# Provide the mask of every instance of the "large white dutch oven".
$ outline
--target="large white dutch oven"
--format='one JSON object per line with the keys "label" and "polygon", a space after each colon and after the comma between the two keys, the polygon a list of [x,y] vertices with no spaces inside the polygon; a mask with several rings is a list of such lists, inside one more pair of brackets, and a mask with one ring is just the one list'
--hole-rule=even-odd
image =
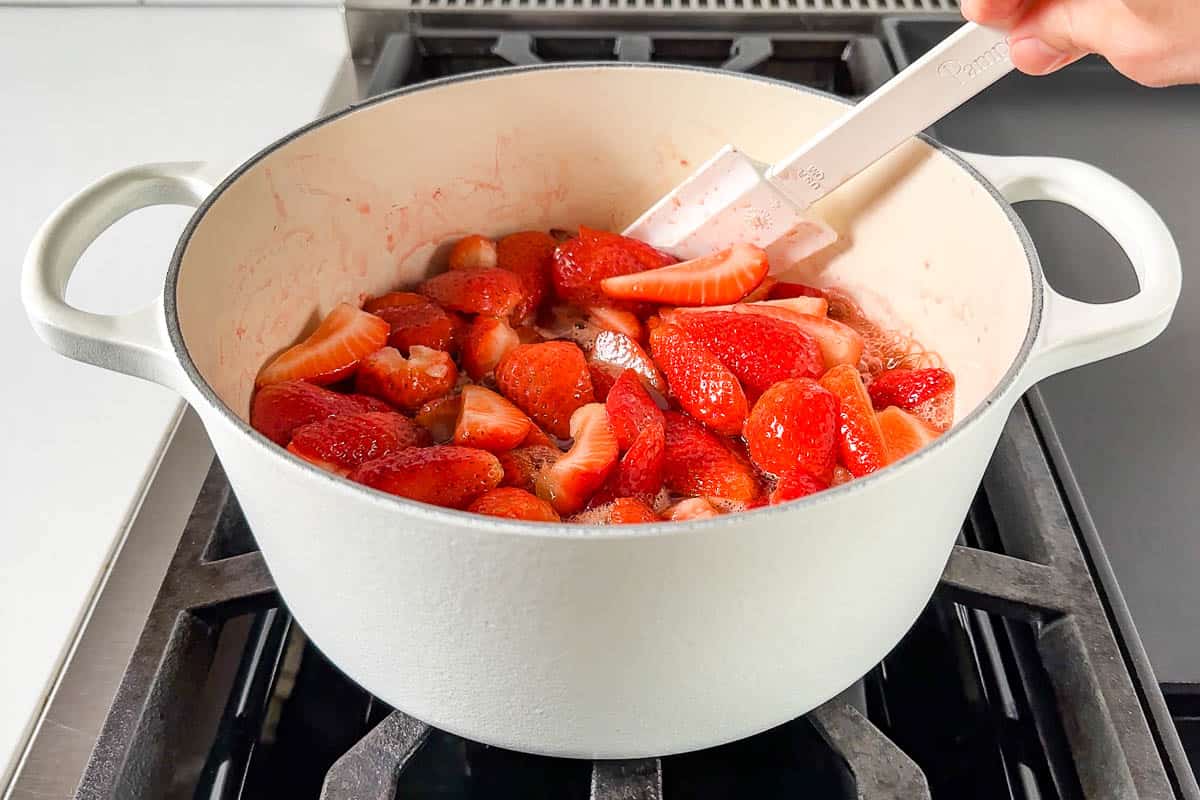
{"label": "large white dutch oven", "polygon": [[[30,319],[50,346],[69,357],[158,382],[178,390],[201,414],[283,597],[310,638],[348,675],[390,704],[437,727],[480,741],[524,751],[579,757],[637,757],[691,750],[743,737],[798,716],[844,689],[881,659],[915,620],[934,588],[1010,408],[1025,389],[1052,373],[1142,346],[1166,327],[1181,288],[1178,253],[1160,217],[1129,188],[1091,166],[1057,159],[961,156],[926,140],[913,140],[826,199],[816,210],[843,235],[840,250],[806,278],[847,288],[874,314],[936,350],[958,377],[958,424],[931,447],[877,474],[797,503],[692,523],[605,529],[526,524],[441,509],[385,495],[322,472],[273,445],[246,425],[254,376],[265,360],[306,332],[333,304],[395,289],[437,268],[440,245],[463,234],[578,225],[619,229],[727,141],[762,159],[775,159],[844,110],[838,99],[770,80],[681,67],[611,64],[505,70],[425,84],[368,102],[310,126],[260,152],[213,190],[199,164],[155,164],[118,172],[69,199],[40,230],[24,263],[23,296]],[[161,301],[130,316],[100,316],[68,307],[63,292],[79,255],[107,226],[134,209],[165,202],[199,205],[173,256]],[[1136,297],[1099,307],[1067,299],[1046,285],[1030,239],[1008,203],[1045,198],[1072,204],[1102,223],[1128,253],[1141,283]]]}

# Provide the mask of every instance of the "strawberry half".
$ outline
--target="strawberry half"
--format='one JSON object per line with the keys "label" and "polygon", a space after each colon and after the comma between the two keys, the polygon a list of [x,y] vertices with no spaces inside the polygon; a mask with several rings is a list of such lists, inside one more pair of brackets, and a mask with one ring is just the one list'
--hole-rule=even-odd
{"label": "strawberry half", "polygon": [[336,416],[304,425],[296,430],[287,449],[294,454],[328,471],[345,476],[355,468],[370,460],[404,448],[425,446],[430,443],[429,433],[402,414],[391,412],[366,412],[362,413]]}
{"label": "strawberry half", "polygon": [[616,436],[622,453],[627,451],[642,432],[656,424],[662,425],[665,421],[662,412],[650,397],[635,371],[627,369],[623,371],[609,392],[605,401],[610,423]]}
{"label": "strawberry half", "polygon": [[356,390],[362,393],[380,398],[408,412],[414,412],[426,403],[449,393],[457,383],[457,369],[448,353],[413,344],[407,359],[394,348],[386,347],[373,353],[361,363],[356,379]]}
{"label": "strawberry half", "polygon": [[393,292],[369,301],[365,308],[386,321],[391,326],[387,344],[407,356],[412,345],[419,345],[455,354],[464,324],[460,317],[443,309],[422,295],[405,292]]}
{"label": "strawberry half", "polygon": [[660,517],[644,502],[634,497],[621,497],[614,500],[609,509],[608,523],[613,524],[639,524],[661,522]]}
{"label": "strawberry half", "polygon": [[849,365],[841,365],[833,368],[821,379],[820,384],[840,400],[838,444],[840,462],[856,477],[861,477],[877,470],[889,463],[887,447],[869,396],[857,369]]}
{"label": "strawberry half", "polygon": [[295,430],[304,425],[340,414],[352,414],[367,411],[391,411],[391,407],[373,398],[340,394],[305,381],[296,380],[270,384],[256,391],[251,405],[250,422],[252,427],[277,444],[284,446],[290,441]]}
{"label": "strawberry half", "polygon": [[665,424],[660,421],[655,421],[646,427],[639,433],[618,464],[613,490],[615,497],[637,497],[649,502],[662,490],[665,458]]}
{"label": "strawberry half", "polygon": [[664,414],[666,423],[665,434],[666,454],[664,462],[664,485],[672,492],[679,495],[705,495],[740,501],[751,501],[758,497],[761,490],[752,466],[735,452],[727,442],[691,418],[678,412],[669,411]]}
{"label": "strawberry half", "polygon": [[447,395],[425,403],[414,413],[414,421],[419,425],[429,431],[434,442],[440,444],[448,443],[453,439],[455,426],[457,421],[462,400],[461,395]]}
{"label": "strawberry half", "polygon": [[755,289],[742,298],[742,302],[747,303],[761,301],[769,299],[770,293],[778,281],[774,278],[768,275]]}
{"label": "strawberry half", "polygon": [[520,488],[534,492],[536,477],[558,460],[563,455],[555,446],[529,445],[510,451],[499,456],[504,474],[502,485]]}
{"label": "strawberry half", "polygon": [[500,487],[488,491],[473,502],[466,510],[479,514],[521,520],[547,522],[561,522],[560,516],[548,502],[522,489],[511,487]]}
{"label": "strawberry half", "polygon": [[863,338],[858,332],[846,325],[825,317],[796,312],[770,302],[738,305],[733,308],[735,313],[770,316],[794,325],[817,342],[827,369],[841,364],[857,365],[862,355],[865,344]]}
{"label": "strawberry half", "polygon": [[527,297],[522,279],[507,270],[493,269],[454,270],[436,275],[418,285],[418,291],[445,309],[466,313],[508,318]]}
{"label": "strawberry half", "polygon": [[553,341],[543,343],[518,346],[505,355],[495,369],[495,380],[500,392],[550,433],[560,438],[568,438],[570,429],[570,419],[576,410],[594,400],[593,388],[586,360],[578,346],[570,342]]}
{"label": "strawberry half", "polygon": [[559,244],[553,257],[552,274],[556,295],[562,300],[583,307],[613,304],[606,300],[601,288],[601,281],[607,278],[645,271],[676,263],[676,259],[642,242],[616,234],[580,226],[578,237]]}
{"label": "strawberry half", "polygon": [[454,432],[454,444],[475,447],[498,453],[510,450],[521,444],[528,434],[532,423],[522,411],[499,394],[478,385],[465,385],[462,390],[460,409]]}
{"label": "strawberry half", "polygon": [[939,436],[939,432],[916,416],[893,405],[878,413],[877,418],[889,456],[889,463],[897,461],[917,451],[934,440]]}
{"label": "strawberry half", "polygon": [[590,363],[606,370],[611,374],[617,375],[626,370],[633,370],[649,386],[653,388],[661,394],[667,392],[667,384],[654,362],[639,343],[625,333],[605,330],[600,332],[595,338],[590,355]]}
{"label": "strawberry half", "polygon": [[561,515],[572,514],[584,508],[589,498],[601,485],[615,464],[619,453],[616,438],[609,423],[606,410],[602,404],[590,403],[576,410],[570,419],[570,433],[573,443],[570,450],[535,478],[538,495],[548,500]]}
{"label": "strawberry half", "polygon": [[836,396],[809,378],[795,378],[777,383],[764,392],[755,405],[745,425],[744,435],[751,460],[762,471],[776,475],[786,475],[800,468],[827,483],[832,477],[837,458],[839,401]]}
{"label": "strawberry half", "polygon": [[769,496],[769,501],[772,505],[803,498],[822,491],[828,488],[828,484],[821,481],[802,469],[797,469],[780,477],[774,489]]}
{"label": "strawberry half", "polygon": [[459,509],[465,508],[479,496],[498,485],[503,475],[503,469],[495,456],[487,451],[457,446],[433,446],[433,447],[405,449],[365,463],[350,474],[350,479],[379,490],[425,503]]}
{"label": "strawberry half", "polygon": [[449,268],[453,270],[484,269],[496,267],[498,259],[496,242],[479,234],[473,234],[458,241],[451,250],[449,256]]}
{"label": "strawberry half", "polygon": [[760,248],[747,244],[739,244],[719,253],[647,271],[603,279],[600,285],[606,295],[614,299],[643,301],[682,306],[699,306],[736,302],[760,284],[769,270],[767,254]]}
{"label": "strawberry half", "polygon": [[955,381],[953,374],[943,369],[934,368],[920,369],[906,369],[901,368],[885,371],[875,376],[869,388],[869,393],[876,410],[894,406],[911,412],[940,432],[947,430],[953,422]]}
{"label": "strawberry half", "polygon": [[516,311],[515,318],[522,320],[536,315],[544,299],[550,281],[554,255],[558,242],[548,234],[540,231],[523,231],[501,238],[497,245],[497,267],[514,273],[523,280],[525,291],[525,300]]}
{"label": "strawberry half", "polygon": [[691,416],[718,432],[731,436],[739,435],[749,410],[743,389],[735,375],[711,352],[693,340],[678,325],[662,324],[651,330],[650,343],[652,357],[667,380],[670,393]]}
{"label": "strawberry half", "polygon": [[478,381],[493,371],[503,356],[520,344],[519,335],[504,319],[480,316],[475,319],[468,330],[462,348],[461,360],[464,369],[471,378]]}
{"label": "strawberry half", "polygon": [[694,497],[685,499],[668,508],[664,514],[665,518],[671,521],[684,521],[718,517],[722,512],[704,497]]}
{"label": "strawberry half", "polygon": [[312,334],[300,343],[286,350],[270,362],[258,375],[256,383],[259,387],[290,380],[301,379],[318,384],[325,385],[337,382],[353,374],[361,359],[386,345],[389,327],[383,320],[348,303],[341,303],[334,307]]}
{"label": "strawberry half", "polygon": [[782,299],[798,297],[824,298],[824,292],[817,288],[808,285],[797,283],[780,281],[772,286],[768,294],[768,299]]}
{"label": "strawberry half", "polygon": [[643,332],[642,326],[637,316],[629,311],[601,306],[594,306],[588,310],[588,322],[593,326],[601,330],[611,331],[623,334],[635,342],[641,339]]}
{"label": "strawberry half", "polygon": [[723,312],[679,314],[678,323],[689,336],[710,351],[737,377],[744,387],[756,393],[762,393],[781,380],[800,377],[818,378],[824,371],[823,357],[816,341],[792,324],[766,316]]}

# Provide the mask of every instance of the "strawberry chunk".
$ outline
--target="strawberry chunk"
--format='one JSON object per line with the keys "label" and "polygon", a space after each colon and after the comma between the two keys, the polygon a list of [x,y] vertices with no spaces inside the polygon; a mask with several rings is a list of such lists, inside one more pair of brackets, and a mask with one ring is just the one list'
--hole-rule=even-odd
{"label": "strawberry chunk", "polygon": [[461,357],[463,368],[472,379],[479,380],[493,372],[502,357],[520,344],[520,339],[516,331],[503,319],[479,316],[475,319],[468,330],[463,344]]}
{"label": "strawberry chunk", "polygon": [[661,393],[667,392],[667,383],[651,358],[637,341],[623,333],[605,330],[599,333],[595,338],[590,356],[590,363],[597,365],[616,375],[628,369],[634,371],[646,385]]}
{"label": "strawberry chunk", "polygon": [[662,324],[652,330],[650,336],[651,355],[667,380],[670,393],[690,415],[716,431],[731,436],[739,435],[748,413],[747,399],[738,378],[710,351],[693,340],[678,325]]}
{"label": "strawberry chunk", "polygon": [[418,291],[445,309],[466,313],[502,317],[509,317],[518,306],[527,299],[523,281],[516,274],[502,269],[453,270],[429,278],[418,286]]}
{"label": "strawberry chunk", "polygon": [[414,305],[421,305],[432,304],[427,298],[417,293],[407,292],[389,292],[366,300],[363,305],[363,310],[375,314],[386,308],[396,308]]}
{"label": "strawberry chunk", "polygon": [[793,500],[800,499],[825,490],[829,485],[814,477],[803,469],[796,469],[781,476],[769,497],[769,504],[774,505]]}
{"label": "strawberry chunk", "polygon": [[661,522],[660,517],[643,501],[634,497],[621,497],[614,500],[610,506],[608,522],[612,524],[639,524]]}
{"label": "strawberry chunk", "polygon": [[583,509],[589,498],[601,485],[616,463],[619,453],[616,438],[612,431],[604,405],[590,402],[575,411],[570,420],[570,433],[573,443],[570,450],[546,469],[535,477],[537,494],[550,502],[561,515],[571,514]]}
{"label": "strawberry chunk", "polygon": [[458,241],[451,250],[449,256],[449,269],[454,270],[485,269],[496,267],[498,260],[497,243],[490,239],[478,234],[473,234]]}
{"label": "strawberry chunk", "polygon": [[351,414],[366,411],[392,411],[391,407],[377,400],[357,395],[343,395],[305,381],[294,380],[267,385],[257,391],[251,404],[250,423],[252,427],[277,444],[284,446],[290,441],[295,430],[304,425],[340,414]]}
{"label": "strawberry chunk", "polygon": [[627,451],[642,432],[657,424],[665,424],[663,413],[650,397],[635,370],[628,369],[623,371],[609,392],[605,401],[610,423],[616,436],[622,453]]}
{"label": "strawberry chunk", "polygon": [[735,452],[727,442],[691,418],[678,412],[669,411],[664,414],[666,423],[665,436],[664,485],[672,492],[679,495],[704,495],[739,501],[751,501],[759,496],[761,489],[752,466]]}
{"label": "strawberry chunk", "polygon": [[760,284],[767,274],[769,267],[766,251],[749,244],[739,244],[719,253],[647,271],[607,278],[600,282],[605,295],[615,299],[644,301],[683,306],[699,306],[736,302]]}
{"label": "strawberry chunk", "polygon": [[390,329],[388,344],[407,356],[412,345],[419,345],[455,354],[464,326],[462,319],[455,314],[446,311],[422,295],[404,292],[393,292],[367,302],[372,313],[388,322]]}
{"label": "strawberry chunk", "polygon": [[768,275],[756,288],[745,296],[741,301],[747,303],[761,301],[769,299],[770,293],[778,281],[774,278]]}
{"label": "strawberry chunk", "polygon": [[821,385],[838,397],[840,402],[838,443],[839,461],[856,477],[861,477],[877,470],[889,463],[887,447],[870,399],[857,368],[849,365],[841,365],[833,368],[820,380]]}
{"label": "strawberry chunk", "polygon": [[457,381],[457,369],[448,353],[413,344],[407,359],[395,348],[387,347],[377,351],[363,361],[356,378],[356,389],[362,393],[380,398],[408,412],[414,412],[427,402],[447,394],[453,389]]}
{"label": "strawberry chunk", "polygon": [[561,300],[585,307],[596,305],[612,305],[601,290],[601,281],[607,278],[645,271],[676,263],[676,259],[642,242],[613,233],[596,230],[581,226],[578,237],[559,244],[553,257],[552,274],[556,294]]}
{"label": "strawberry chunk", "polygon": [[797,283],[780,281],[774,284],[771,288],[768,294],[768,299],[784,299],[798,297],[824,298],[824,291],[808,285]]}
{"label": "strawberry chunk", "polygon": [[524,283],[525,299],[515,312],[516,319],[521,320],[534,316],[540,308],[549,285],[555,250],[559,243],[548,234],[540,231],[523,231],[501,238],[497,246],[497,267],[515,273]]}
{"label": "strawberry chunk", "polygon": [[934,440],[940,435],[938,431],[916,416],[892,405],[877,414],[877,418],[887,449],[890,463],[897,461],[917,451]]}
{"label": "strawberry chunk", "polygon": [[454,444],[479,448],[495,452],[503,452],[513,449],[522,443],[530,431],[531,421],[522,411],[502,396],[481,386],[467,385],[462,389],[460,409],[454,432]]}
{"label": "strawberry chunk", "polygon": [[594,306],[588,310],[588,322],[593,326],[601,330],[611,331],[623,334],[635,342],[641,339],[643,332],[642,326],[637,316],[629,311],[601,306]]}
{"label": "strawberry chunk", "polygon": [[524,447],[537,446],[545,446],[557,449],[557,444],[536,424],[531,421],[528,433],[520,445]]}
{"label": "strawberry chunk", "polygon": [[341,303],[334,307],[312,334],[300,343],[286,350],[275,358],[259,373],[256,383],[259,387],[290,380],[301,379],[321,385],[334,383],[352,375],[362,359],[385,345],[389,327],[383,320],[348,303]]}
{"label": "strawberry chunk", "polygon": [[452,440],[462,401],[461,395],[448,395],[430,401],[422,405],[414,414],[414,421],[419,425],[429,431],[434,442],[440,444],[448,443]]}
{"label": "strawberry chunk", "polygon": [[522,489],[511,487],[500,487],[488,491],[473,502],[467,510],[479,514],[521,520],[547,522],[561,522],[560,516],[548,502]]}
{"label": "strawberry chunk", "polygon": [[594,400],[593,389],[586,359],[578,346],[570,342],[553,341],[536,344],[521,345],[508,352],[496,367],[495,379],[500,392],[551,434],[560,438],[568,438],[570,429],[570,420],[575,411]]}
{"label": "strawberry chunk", "polygon": [[589,373],[593,386],[594,399],[598,402],[605,402],[618,377],[625,370],[589,360]]}
{"label": "strawberry chunk", "polygon": [[527,445],[500,455],[499,458],[504,474],[501,485],[520,488],[530,491],[534,491],[537,477],[563,455],[556,447],[545,445]]}
{"label": "strawberry chunk", "polygon": [[650,503],[662,488],[665,457],[665,423],[660,421],[654,421],[640,432],[619,462],[615,475],[614,497],[638,497]]}
{"label": "strawberry chunk", "polygon": [[680,314],[678,323],[688,335],[715,355],[739,380],[745,388],[760,394],[781,380],[800,377],[818,378],[824,371],[823,357],[817,342],[794,325],[771,317],[726,312]]}
{"label": "strawberry chunk", "polygon": [[402,414],[391,412],[365,412],[361,413],[336,416],[304,425],[296,430],[287,449],[294,454],[328,471],[344,476],[365,462],[404,448],[424,446],[430,443],[429,433]]}
{"label": "strawberry chunk", "polygon": [[379,490],[425,503],[459,509],[463,509],[485,492],[497,486],[503,476],[503,471],[496,457],[487,451],[457,446],[435,446],[423,448],[408,448],[368,462],[351,472],[350,479]]}
{"label": "strawberry chunk", "polygon": [[795,378],[777,383],[764,392],[755,405],[746,423],[744,434],[752,462],[762,471],[776,475],[786,475],[800,469],[827,483],[831,480],[837,460],[839,399],[810,378]]}
{"label": "strawberry chunk", "polygon": [[830,484],[831,487],[839,486],[850,482],[854,479],[854,475],[843,466],[839,465],[835,468],[833,478]]}
{"label": "strawberry chunk", "polygon": [[898,368],[882,372],[872,380],[868,390],[874,406],[877,410],[895,406],[913,413],[939,432],[947,430],[953,422],[955,381],[953,374],[946,370],[937,368],[917,369]]}
{"label": "strawberry chunk", "polygon": [[798,313],[770,302],[748,305],[738,305],[734,307],[735,313],[764,315],[776,318],[794,325],[817,342],[827,369],[843,364],[857,365],[864,349],[864,339],[858,332],[846,325],[825,317],[802,313]]}
{"label": "strawberry chunk", "polygon": [[664,514],[665,518],[671,521],[685,521],[717,517],[721,515],[720,510],[704,497],[695,497],[685,499],[668,508]]}

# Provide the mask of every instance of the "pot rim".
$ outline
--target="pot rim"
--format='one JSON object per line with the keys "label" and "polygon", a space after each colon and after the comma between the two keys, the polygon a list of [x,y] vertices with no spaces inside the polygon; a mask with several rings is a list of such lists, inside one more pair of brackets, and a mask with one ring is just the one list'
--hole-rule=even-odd
{"label": "pot rim", "polygon": [[[492,533],[560,539],[597,540],[683,536],[728,526],[730,515],[680,522],[667,521],[629,525],[590,525],[520,521],[440,507],[389,494],[329,473],[275,445],[229,408],[199,372],[188,351],[179,325],[177,294],[180,267],[192,235],[208,211],[229,186],[278,149],[313,130],[357,112],[397,98],[454,84],[550,70],[645,69],[696,72],[717,78],[758,82],[786,88],[852,106],[852,102],[827,92],[778,79],[699,66],[646,62],[579,61],[495,68],[430,80],[364,99],[293,130],[257,152],[228,174],[194,211],[178,241],[167,270],[164,289],[165,322],[174,353],[187,378],[203,398],[257,447],[266,449],[287,468],[304,470],[312,479],[328,481],[360,500],[386,505],[432,523],[463,525]],[[985,190],[1003,210],[1023,246],[1031,278],[1031,307],[1029,324],[1021,348],[995,387],[968,415],[926,447],[877,472],[798,500],[735,513],[740,521],[752,522],[851,497],[918,467],[974,427],[1001,397],[1014,388],[1030,357],[1042,324],[1045,296],[1044,276],[1033,239],[1011,205],[982,174],[953,150],[921,132],[915,137],[951,160]]]}

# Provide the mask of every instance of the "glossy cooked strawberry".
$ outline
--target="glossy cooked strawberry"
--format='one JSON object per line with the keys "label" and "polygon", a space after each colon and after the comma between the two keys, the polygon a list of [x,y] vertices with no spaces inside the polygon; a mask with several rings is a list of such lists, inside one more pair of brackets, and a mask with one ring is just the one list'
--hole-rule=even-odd
{"label": "glossy cooked strawberry", "polygon": [[601,486],[616,463],[619,453],[616,438],[612,431],[604,405],[590,402],[575,411],[570,420],[570,435],[573,440],[572,448],[534,478],[537,494],[547,500],[562,515],[572,514],[584,508],[592,494]]}
{"label": "glossy cooked strawberry", "polygon": [[771,290],[779,282],[768,274],[757,287],[746,295],[741,301],[747,303],[765,300],[769,299]]}
{"label": "glossy cooked strawberry", "polygon": [[615,497],[638,497],[650,503],[662,488],[665,457],[665,425],[663,421],[653,421],[640,431],[617,466],[613,491]]}
{"label": "glossy cooked strawberry", "polygon": [[373,297],[365,301],[363,305],[363,310],[374,314],[386,308],[399,308],[414,305],[422,305],[431,304],[427,297],[413,292],[396,291]]}
{"label": "glossy cooked strawberry", "polygon": [[606,402],[607,397],[618,377],[624,370],[619,368],[599,363],[589,360],[588,364],[590,377],[593,385],[594,400],[598,402]]}
{"label": "glossy cooked strawberry", "polygon": [[675,263],[676,259],[642,242],[612,233],[580,226],[578,237],[559,244],[553,257],[552,274],[556,294],[561,300],[585,307],[596,305],[615,305],[605,298],[600,286],[601,281],[608,278],[653,269]]}
{"label": "glossy cooked strawberry", "polygon": [[748,413],[747,399],[737,378],[714,354],[692,339],[679,326],[663,323],[650,332],[650,344],[652,358],[667,380],[670,394],[678,401],[679,405],[693,417],[719,433],[731,436],[739,435]]}
{"label": "glossy cooked strawberry", "polygon": [[500,392],[552,435],[562,438],[569,437],[571,417],[576,410],[594,400],[593,389],[586,359],[578,346],[570,342],[554,341],[520,346],[507,353],[496,367],[495,380]]}
{"label": "glossy cooked strawberry", "polygon": [[839,399],[810,378],[795,378],[779,382],[764,392],[755,405],[745,425],[744,436],[751,460],[762,471],[779,476],[801,469],[827,483],[831,479],[837,460]]}
{"label": "glossy cooked strawberry", "polygon": [[589,359],[589,363],[605,369],[611,374],[618,375],[626,369],[635,371],[646,384],[661,394],[667,392],[667,384],[654,362],[639,343],[625,333],[606,330],[600,332],[594,340]]}
{"label": "glossy cooked strawberry", "polygon": [[503,470],[495,455],[483,450],[456,446],[434,446],[423,448],[408,448],[365,463],[350,474],[350,479],[379,490],[425,503],[459,509],[465,508],[482,494],[498,485],[503,476]]}
{"label": "glossy cooked strawberry", "polygon": [[334,307],[313,333],[300,343],[286,350],[270,362],[258,375],[256,385],[260,387],[289,380],[301,379],[321,385],[334,383],[352,375],[362,359],[385,345],[389,327],[383,320],[348,303],[341,303]]}
{"label": "glossy cooked strawberry", "polygon": [[527,297],[522,279],[513,273],[499,268],[469,270],[454,270],[436,275],[422,282],[418,288],[420,292],[445,309],[459,312],[508,318]]}
{"label": "glossy cooked strawberry", "polygon": [[792,500],[800,499],[822,491],[828,488],[829,484],[819,480],[803,469],[796,469],[781,476],[769,497],[769,504],[774,505]]}
{"label": "glossy cooked strawberry", "polygon": [[650,302],[682,306],[702,306],[736,302],[759,285],[766,276],[769,269],[767,254],[761,249],[749,244],[737,244],[730,248],[715,254],[647,271],[607,278],[601,281],[601,289],[608,297],[620,300]]}
{"label": "glossy cooked strawberry", "polygon": [[897,461],[919,450],[934,440],[940,435],[938,431],[916,416],[897,407],[891,406],[878,413],[877,418],[889,456],[889,463]]}
{"label": "glossy cooked strawberry", "polygon": [[587,318],[589,323],[598,329],[616,332],[623,334],[636,342],[641,339],[643,332],[642,326],[637,316],[630,311],[600,306],[594,306],[588,310]]}
{"label": "glossy cooked strawberry", "polygon": [[466,510],[479,514],[527,521],[558,522],[562,519],[549,503],[523,489],[512,487],[500,487],[488,491],[473,502]]}
{"label": "glossy cooked strawberry", "polygon": [[395,412],[364,412],[356,414],[340,415],[307,424],[295,430],[287,449],[294,454],[324,469],[343,476],[367,461],[404,448],[430,445],[430,436],[428,432],[403,415]]}
{"label": "glossy cooked strawberry", "polygon": [[556,447],[543,445],[530,445],[521,447],[500,455],[499,458],[504,474],[501,485],[521,488],[532,492],[535,488],[536,477],[559,459],[563,455]]}
{"label": "glossy cooked strawberry", "polygon": [[795,312],[772,301],[768,302],[734,306],[734,313],[766,315],[790,323],[815,340],[820,348],[826,369],[842,364],[857,365],[864,349],[864,339],[858,332],[843,324],[825,317]]}
{"label": "glossy cooked strawberry", "polygon": [[665,434],[666,454],[664,462],[664,483],[667,489],[678,495],[704,495],[740,501],[751,501],[759,496],[761,489],[752,466],[732,450],[728,442],[688,416],[675,411],[666,411],[664,415],[666,423]]}
{"label": "glossy cooked strawberry", "polygon": [[414,421],[419,425],[429,431],[434,442],[438,444],[448,443],[453,439],[455,426],[457,421],[462,400],[461,395],[447,395],[430,401],[422,405],[414,414]]}
{"label": "glossy cooked strawberry", "polygon": [[885,466],[889,460],[886,444],[870,399],[857,369],[849,365],[840,365],[830,370],[820,381],[821,385],[838,397],[840,402],[838,443],[839,461],[856,477],[867,475]]}
{"label": "glossy cooked strawberry", "polygon": [[452,248],[449,255],[449,267],[452,270],[496,268],[498,259],[497,243],[490,239],[478,234],[472,234],[458,241]]}
{"label": "glossy cooked strawberry", "polygon": [[295,380],[267,385],[257,390],[251,403],[250,425],[276,444],[286,446],[297,428],[310,423],[340,414],[351,414],[367,411],[391,411],[391,407],[375,399],[354,395],[344,395],[305,381]]}
{"label": "glossy cooked strawberry", "polygon": [[356,377],[356,389],[361,393],[381,398],[405,411],[414,412],[426,403],[449,393],[457,383],[457,369],[448,353],[413,344],[407,359],[395,348],[387,347],[377,351],[362,361]]}
{"label": "glossy cooked strawberry", "polygon": [[792,324],[768,316],[718,312],[706,313],[690,313],[678,315],[679,324],[688,335],[715,355],[739,380],[746,389],[760,394],[781,380],[801,377],[818,378],[824,371],[823,357],[816,341]]}
{"label": "glossy cooked strawberry", "polygon": [[953,422],[955,382],[953,374],[946,370],[937,368],[917,369],[898,368],[883,372],[875,376],[868,389],[875,409],[880,410],[892,405],[911,412],[940,432],[947,430]]}
{"label": "glossy cooked strawberry", "polygon": [[504,319],[480,316],[475,319],[468,329],[462,347],[461,359],[463,368],[472,379],[479,380],[493,372],[502,357],[521,343],[517,333]]}
{"label": "glossy cooked strawberry", "polygon": [[368,302],[375,305],[371,312],[388,322],[390,329],[388,344],[407,356],[411,346],[417,345],[445,351],[452,354],[456,353],[465,324],[459,315],[446,311],[427,298],[419,294],[398,292],[385,295]]}
{"label": "glossy cooked strawberry", "polygon": [[781,281],[774,284],[771,288],[768,294],[768,299],[783,299],[797,297],[801,297],[824,298],[824,291],[811,286],[803,284],[791,282],[783,282]]}
{"label": "glossy cooked strawberry", "polygon": [[665,424],[663,413],[650,397],[636,372],[628,369],[623,371],[609,392],[605,401],[610,423],[617,438],[621,451],[624,452],[630,448],[641,432],[655,424]]}
{"label": "glossy cooked strawberry", "polygon": [[668,508],[663,516],[670,521],[685,521],[717,517],[721,515],[720,510],[704,497],[695,497],[685,499]]}
{"label": "glossy cooked strawberry", "polygon": [[634,497],[621,497],[612,501],[609,511],[608,524],[639,524],[661,522],[660,517],[643,501]]}
{"label": "glossy cooked strawberry", "polygon": [[495,392],[478,385],[467,385],[462,388],[460,410],[454,432],[454,444],[475,447],[498,453],[505,452],[522,444],[528,434],[532,423],[524,413],[509,401]]}
{"label": "glossy cooked strawberry", "polygon": [[497,247],[497,267],[514,273],[524,281],[526,298],[514,315],[518,319],[526,319],[536,314],[544,299],[550,283],[554,254],[558,241],[542,231],[523,231],[506,236],[499,240]]}
{"label": "glossy cooked strawberry", "polygon": [[557,449],[557,443],[536,424],[531,421],[529,431],[520,445],[524,447],[535,446],[545,446]]}

